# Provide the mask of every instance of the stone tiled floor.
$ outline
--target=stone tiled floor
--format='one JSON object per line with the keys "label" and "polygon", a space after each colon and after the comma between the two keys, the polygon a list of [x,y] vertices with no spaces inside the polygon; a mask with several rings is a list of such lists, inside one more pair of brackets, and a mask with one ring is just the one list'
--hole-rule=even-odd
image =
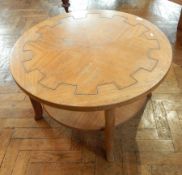
{"label": "stone tiled floor", "polygon": [[35,123],[33,116],[33,112],[29,100],[19,89],[15,84],[10,74],[9,67],[9,58],[12,47],[21,34],[35,24],[49,17],[64,13],[60,0],[0,0],[0,100],[0,175],[55,175],[59,174],[64,175],[182,175],[182,67],[182,33],[176,30],[178,20],[180,12],[181,6],[166,0],[72,0],[70,10],[72,11],[90,9],[107,9],[118,10],[134,14],[147,19],[158,26],[168,37],[172,45],[174,56],[173,64],[169,73],[166,79],[155,91],[152,98],[148,103],[143,115],[131,119],[116,129],[115,146],[115,162],[109,163],[105,161],[103,151],[101,147],[103,139],[103,134],[95,132],[85,133],[71,130],[60,125],[53,121],[45,113],[45,119]]}

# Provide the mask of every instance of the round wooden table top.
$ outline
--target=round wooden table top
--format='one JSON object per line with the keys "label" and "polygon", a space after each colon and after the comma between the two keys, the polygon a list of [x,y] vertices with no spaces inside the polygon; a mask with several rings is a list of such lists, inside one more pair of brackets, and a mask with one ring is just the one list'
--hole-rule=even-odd
{"label": "round wooden table top", "polygon": [[167,73],[170,67],[172,60],[172,51],[168,40],[164,34],[155,26],[146,20],[130,14],[114,11],[86,11],[57,16],[49,19],[35,26],[21,36],[13,48],[11,57],[10,66],[12,74],[17,84],[30,96],[44,103],[66,109],[75,110],[102,110],[128,103],[151,92],[161,81]]}

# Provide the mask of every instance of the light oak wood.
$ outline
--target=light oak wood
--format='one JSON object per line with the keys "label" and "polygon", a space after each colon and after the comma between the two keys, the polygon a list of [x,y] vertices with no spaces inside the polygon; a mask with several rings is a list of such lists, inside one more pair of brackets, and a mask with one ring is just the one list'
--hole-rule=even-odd
{"label": "light oak wood", "polygon": [[113,149],[114,143],[114,133],[115,117],[115,110],[113,109],[109,109],[111,110],[106,110],[105,113],[105,132],[104,130],[105,134],[105,145],[106,153],[106,157],[108,161],[114,161]]}
{"label": "light oak wood", "polygon": [[[104,111],[84,112],[72,111],[64,110],[53,107],[44,104],[44,108],[47,113],[48,113],[50,117],[62,124],[69,127],[81,130],[104,130],[106,125],[105,124],[105,118]],[[128,105],[124,105],[121,107],[115,109],[115,115],[116,117],[115,122],[115,126],[117,126],[120,124],[125,122],[131,118],[142,112],[149,98],[145,97],[143,98],[138,100]]]}
{"label": "light oak wood", "polygon": [[[182,30],[182,9],[181,11],[178,24],[177,28],[181,30]],[[182,5],[182,2],[181,3]]]}
{"label": "light oak wood", "polygon": [[27,94],[40,102],[66,109],[83,111],[84,110],[103,110],[129,103],[151,92],[163,79],[167,73],[170,67],[172,59],[171,47],[165,35],[155,26],[149,22],[136,16],[125,13],[114,11],[85,11],[54,17],[47,20],[37,25],[24,34],[17,42],[12,52],[11,57],[10,66],[12,74],[17,83]]}
{"label": "light oak wood", "polygon": [[[42,119],[42,107],[40,103],[44,103],[48,105],[65,109],[83,111],[105,110],[104,120],[99,114],[97,118],[87,117],[83,118],[83,114],[65,118],[62,111],[58,117],[59,112],[53,113],[53,118],[68,126],[87,129],[105,129],[105,140],[106,156],[108,161],[114,160],[113,149],[113,138],[115,122],[114,108],[122,105],[128,111],[128,107],[123,105],[129,104],[143,97],[150,96],[151,92],[165,77],[171,65],[172,55],[170,44],[164,34],[156,27],[149,22],[139,17],[124,13],[113,11],[85,11],[62,16],[58,16],[45,21],[37,25],[24,34],[17,42],[12,52],[10,66],[12,74],[19,87],[29,95],[35,114],[35,120]],[[146,98],[140,102],[142,103],[135,102],[133,106],[135,110],[130,110],[133,112],[119,116],[117,124],[124,122],[133,116],[137,105],[140,110],[142,105]],[[93,121],[97,121],[96,127]]]}
{"label": "light oak wood", "polygon": [[152,97],[152,93],[150,93],[146,96],[150,99]]}
{"label": "light oak wood", "polygon": [[41,104],[37,101],[31,98],[30,99],[31,103],[34,110],[35,116],[34,115],[35,120],[39,120],[42,119],[42,114],[43,112]]}
{"label": "light oak wood", "polygon": [[109,162],[114,161],[113,146],[114,148],[114,127],[122,123],[139,114],[141,115],[148,99],[150,99],[147,95],[146,97],[128,105],[123,105],[122,107],[115,109],[110,109],[105,111],[105,112],[101,111],[95,112],[76,112],[57,109],[55,107],[51,107],[44,104],[44,108],[51,117],[60,123],[69,127],[84,130],[99,130],[104,129],[105,137],[105,142],[106,158]]}
{"label": "light oak wood", "polygon": [[[20,34],[25,31],[33,25],[49,17],[58,13],[64,13],[64,11],[60,6],[60,1],[50,0],[33,1],[28,0],[18,1],[7,0],[1,1],[0,10],[1,23],[0,70],[0,94],[0,141],[0,175],[14,175],[18,163],[21,167],[19,171],[24,170],[26,161],[26,173],[20,172],[20,175],[43,175],[47,174],[52,175],[63,175],[67,174],[111,175],[115,174],[120,175],[147,175],[182,174],[182,133],[182,95],[181,91],[182,85],[182,64],[181,39],[176,40],[176,26],[178,19],[179,6],[171,3],[166,0],[141,0],[113,1],[109,0],[101,1],[90,0],[84,1],[71,1],[71,5],[70,10],[90,9],[94,7],[100,9],[118,9],[125,12],[136,14],[150,20],[162,28],[171,40],[173,44],[174,54],[174,61],[180,65],[173,64],[172,68],[170,72],[163,83],[153,92],[153,96],[147,105],[143,116],[141,117],[139,126],[137,123],[137,118],[133,118],[129,121],[124,123],[122,127],[118,127],[115,131],[115,163],[109,163],[103,159],[105,152],[99,153],[102,137],[96,137],[100,133],[81,133],[74,130],[71,133],[71,146],[67,152],[62,148],[57,147],[57,140],[66,136],[65,132],[71,132],[69,128],[59,125],[51,119],[47,120],[42,120],[35,122],[32,116],[33,110],[29,101],[19,96],[24,95],[14,83],[9,79],[10,75],[8,71],[10,50]],[[27,152],[31,154],[31,159],[27,162],[26,156],[21,156]],[[21,151],[21,145],[25,139],[29,141]],[[17,131],[19,133],[15,139],[11,136]],[[46,140],[48,141],[40,148],[39,144]],[[30,141],[32,137],[38,141],[33,143]],[[137,140],[134,145],[130,140]],[[47,149],[46,144],[53,144]],[[50,126],[57,130],[52,132]],[[156,108],[160,103],[160,109]],[[53,140],[55,144],[48,142]],[[137,2],[137,7],[133,2]],[[146,3],[144,8],[142,3]],[[35,143],[35,147],[30,146]],[[43,6],[47,3],[47,7]],[[21,130],[21,135],[18,131]]]}

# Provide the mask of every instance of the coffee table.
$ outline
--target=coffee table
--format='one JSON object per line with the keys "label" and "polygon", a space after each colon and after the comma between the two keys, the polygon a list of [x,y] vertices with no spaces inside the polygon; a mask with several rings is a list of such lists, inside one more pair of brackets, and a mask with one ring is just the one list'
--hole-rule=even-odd
{"label": "coffee table", "polygon": [[11,72],[18,86],[29,96],[35,112],[35,121],[42,118],[43,105],[52,118],[65,125],[73,128],[87,130],[100,130],[104,128],[106,156],[109,161],[113,161],[113,141],[114,127],[119,124],[129,119],[142,109],[151,95],[152,90],[159,85],[166,75],[170,68],[172,60],[172,50],[167,38],[158,28],[146,20],[130,14],[114,11],[84,11],[82,12],[72,13],[51,18],[35,26],[28,31],[24,33],[16,43],[12,51],[10,65]]}

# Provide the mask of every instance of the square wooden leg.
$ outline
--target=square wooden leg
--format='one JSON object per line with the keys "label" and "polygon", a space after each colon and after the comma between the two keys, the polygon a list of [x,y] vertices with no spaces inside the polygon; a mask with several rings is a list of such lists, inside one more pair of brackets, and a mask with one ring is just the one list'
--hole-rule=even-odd
{"label": "square wooden leg", "polygon": [[34,110],[35,116],[34,115],[35,120],[39,120],[42,119],[42,115],[43,111],[42,106],[39,102],[35,100],[30,97],[29,97]]}
{"label": "square wooden leg", "polygon": [[151,99],[152,95],[152,93],[150,93],[147,95],[148,99]]}
{"label": "square wooden leg", "polygon": [[114,109],[108,109],[110,110],[106,110],[105,113],[105,145],[106,153],[106,157],[108,161],[114,161],[113,149],[114,145],[114,134],[115,120]]}
{"label": "square wooden leg", "polygon": [[179,17],[178,27],[176,27],[180,30],[182,30],[182,11],[181,9],[180,19]]}

